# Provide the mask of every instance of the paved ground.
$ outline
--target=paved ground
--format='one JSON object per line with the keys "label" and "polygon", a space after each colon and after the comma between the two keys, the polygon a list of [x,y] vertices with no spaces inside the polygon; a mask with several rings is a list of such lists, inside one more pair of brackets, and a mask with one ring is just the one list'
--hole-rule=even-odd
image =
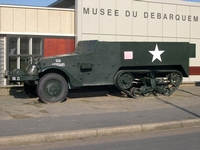
{"label": "paved ground", "polygon": [[196,119],[200,118],[200,86],[181,86],[172,96],[168,97],[160,96],[162,97],[155,97],[136,99],[128,98],[124,95],[119,93],[110,94],[106,91],[102,90],[95,90],[88,92],[82,91],[71,91],[66,101],[62,103],[48,104],[40,103],[37,98],[28,98],[24,95],[12,96],[0,96],[0,137],[43,133],[67,131],[72,131],[77,130],[99,128],[142,124],[175,121],[192,119]]}

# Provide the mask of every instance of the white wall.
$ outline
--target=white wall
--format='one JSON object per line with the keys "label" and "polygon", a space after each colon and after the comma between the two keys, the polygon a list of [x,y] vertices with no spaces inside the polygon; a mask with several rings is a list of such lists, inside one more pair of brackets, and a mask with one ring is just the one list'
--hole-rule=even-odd
{"label": "white wall", "polygon": [[0,34],[16,34],[37,35],[48,35],[69,36],[74,36],[74,10],[72,9],[64,9],[48,8],[40,7],[20,6],[4,5],[0,5]]}
{"label": "white wall", "polygon": [[[177,42],[181,41],[186,42],[193,42],[197,44],[197,49],[196,58],[192,58],[190,61],[190,66],[200,66],[200,3],[196,3],[179,0],[147,0],[143,1],[127,0],[86,0],[82,0],[80,1],[76,0],[76,17],[75,21],[76,27],[76,36],[77,41],[82,40],[92,40],[97,39],[103,41],[170,41]],[[197,78],[189,78],[188,81],[196,81]],[[200,76],[198,76],[199,80],[200,80]]]}
{"label": "white wall", "polygon": [[[77,10],[77,20],[78,29],[77,27],[78,37],[77,35],[78,40],[89,39],[98,36],[98,38],[103,37],[110,39],[117,40],[117,36],[130,36],[132,40],[135,39],[131,36],[157,37],[168,38],[200,38],[200,30],[197,30],[200,24],[200,7],[185,5],[168,4],[164,3],[128,0],[92,0],[83,0],[76,2]],[[178,2],[179,0],[175,0]]]}

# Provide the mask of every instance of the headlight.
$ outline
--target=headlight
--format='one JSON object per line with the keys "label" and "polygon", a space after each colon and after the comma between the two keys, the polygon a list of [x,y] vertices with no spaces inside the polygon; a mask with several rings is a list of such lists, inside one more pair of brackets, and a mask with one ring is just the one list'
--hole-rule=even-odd
{"label": "headlight", "polygon": [[36,65],[30,65],[27,69],[27,73],[30,75],[34,75],[38,73]]}
{"label": "headlight", "polygon": [[40,63],[40,58],[35,58],[33,64],[34,64],[38,66]]}
{"label": "headlight", "polygon": [[[36,75],[38,73],[38,66],[40,62],[40,59],[39,58],[37,58],[33,60],[33,63],[31,64],[31,61],[29,61],[28,66],[26,67],[26,71],[29,75]],[[29,59],[30,60],[30,59]]]}

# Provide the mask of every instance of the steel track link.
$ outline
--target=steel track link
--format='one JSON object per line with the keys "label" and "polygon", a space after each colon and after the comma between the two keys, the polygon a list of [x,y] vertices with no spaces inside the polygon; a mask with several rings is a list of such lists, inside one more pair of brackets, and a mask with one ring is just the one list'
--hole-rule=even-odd
{"label": "steel track link", "polygon": [[[177,90],[177,89],[181,84],[183,79],[182,75],[179,71],[175,70],[139,70],[141,71],[135,70],[120,70],[122,71],[118,71],[114,78],[114,83],[117,88],[126,94],[127,94],[127,96],[135,99],[137,98],[154,97],[150,95],[153,95],[157,97],[164,96],[169,96]],[[121,82],[120,83],[117,81],[124,81],[119,77],[123,74],[130,74],[130,73],[134,76],[134,75],[139,76],[137,75],[141,75],[141,79],[140,77],[138,81],[142,81],[140,80],[144,77],[147,77],[147,75],[152,73],[157,74],[162,73],[166,74],[168,80],[169,82],[166,87],[165,90],[170,90],[169,93],[164,94],[160,93],[154,94],[153,92],[157,93],[156,92],[155,89],[153,89],[155,90],[148,93],[144,93],[149,96],[146,96],[142,95],[142,93],[138,96],[132,94],[134,93],[130,90],[135,86],[131,86],[130,88],[126,89],[122,88],[124,87]],[[157,84],[156,84],[157,87],[161,86]],[[140,87],[136,87],[134,88],[142,88]],[[165,78],[166,78],[166,77],[162,77]],[[156,80],[156,77],[155,78]]]}

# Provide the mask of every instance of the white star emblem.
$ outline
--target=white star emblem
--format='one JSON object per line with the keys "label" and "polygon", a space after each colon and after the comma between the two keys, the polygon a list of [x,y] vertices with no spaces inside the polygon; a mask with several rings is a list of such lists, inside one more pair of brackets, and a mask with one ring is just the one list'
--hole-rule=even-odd
{"label": "white star emblem", "polygon": [[157,43],[154,51],[149,51],[153,56],[152,62],[153,62],[157,59],[162,62],[161,56],[162,52],[163,54],[165,50],[161,50],[159,51],[158,47]]}

